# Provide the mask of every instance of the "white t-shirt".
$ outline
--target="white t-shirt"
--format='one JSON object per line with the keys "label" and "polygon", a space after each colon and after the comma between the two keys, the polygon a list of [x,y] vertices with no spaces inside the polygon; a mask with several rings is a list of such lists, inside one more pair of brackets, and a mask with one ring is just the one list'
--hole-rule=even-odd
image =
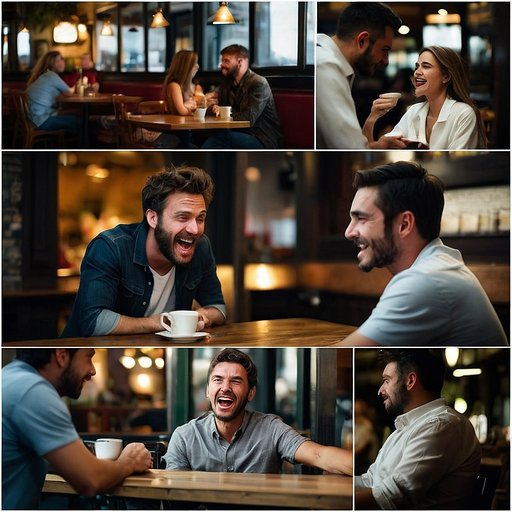
{"label": "white t-shirt", "polygon": [[147,317],[165,312],[173,311],[175,308],[175,276],[176,268],[174,265],[169,272],[162,276],[160,275],[149,266],[154,278],[153,285],[154,286],[149,305],[145,313],[146,318]]}

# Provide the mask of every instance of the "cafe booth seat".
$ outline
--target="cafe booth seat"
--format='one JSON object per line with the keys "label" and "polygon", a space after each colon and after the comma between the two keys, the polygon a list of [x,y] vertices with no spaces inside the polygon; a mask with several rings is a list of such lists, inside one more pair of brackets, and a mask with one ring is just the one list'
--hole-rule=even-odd
{"label": "cafe booth seat", "polygon": [[289,149],[314,149],[314,93],[309,91],[285,90],[278,90],[274,89],[273,95],[277,113],[280,120],[282,130],[284,137],[284,148]]}
{"label": "cafe booth seat", "polygon": [[113,81],[106,81],[104,82],[100,82],[100,92],[115,94],[120,94],[128,96],[139,96],[143,97],[145,101],[152,100],[159,100],[164,99],[164,94],[162,82],[135,82]]}

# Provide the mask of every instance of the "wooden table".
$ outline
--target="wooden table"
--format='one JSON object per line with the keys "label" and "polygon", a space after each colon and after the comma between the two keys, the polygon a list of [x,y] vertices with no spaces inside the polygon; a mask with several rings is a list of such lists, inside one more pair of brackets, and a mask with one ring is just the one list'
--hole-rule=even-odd
{"label": "wooden table", "polygon": [[[352,509],[353,481],[351,477],[327,474],[322,475],[219,473],[189,471],[152,470],[146,474],[130,476],[121,484],[107,493],[113,496],[162,500],[190,501],[206,503],[226,503],[231,504],[320,509]],[[42,492],[53,493],[76,494],[71,486],[58,475],[48,474]]]}
{"label": "wooden table", "polygon": [[223,119],[213,116],[205,116],[204,122],[191,116],[185,116],[166,114],[152,114],[144,115],[128,114],[127,121],[134,126],[160,132],[185,131],[187,132],[186,146],[190,148],[191,132],[195,130],[230,129],[250,128],[250,121],[236,121],[231,118]]}
{"label": "wooden table", "polygon": [[94,93],[94,95],[87,95],[81,96],[74,94],[70,96],[60,99],[58,103],[71,104],[75,104],[82,105],[82,121],[81,136],[83,148],[89,148],[89,125],[90,105],[93,103],[112,103],[112,94],[104,93]]}
{"label": "wooden table", "polygon": [[211,336],[192,342],[178,343],[168,338],[155,334],[108,336],[99,336],[87,338],[66,338],[24,341],[19,341],[3,343],[5,347],[23,346],[28,347],[94,347],[159,346],[163,347],[172,346],[192,347],[198,346],[237,347],[335,347],[351,333],[355,331],[356,327],[313,319],[299,318],[267,320],[239,323],[230,323],[223,326],[210,327],[206,330]]}

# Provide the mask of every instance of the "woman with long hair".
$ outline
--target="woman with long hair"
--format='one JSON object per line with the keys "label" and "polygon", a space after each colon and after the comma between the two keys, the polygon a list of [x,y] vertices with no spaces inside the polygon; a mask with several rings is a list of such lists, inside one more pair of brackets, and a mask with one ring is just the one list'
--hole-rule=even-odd
{"label": "woman with long hair", "polygon": [[65,62],[59,51],[51,51],[43,54],[34,67],[28,79],[27,85],[28,105],[30,119],[38,129],[51,131],[68,130],[78,134],[80,130],[80,120],[77,116],[69,115],[58,115],[56,104],[60,98],[72,95],[73,91],[58,75],[65,70]]}
{"label": "woman with long hair", "polygon": [[[488,147],[484,124],[478,109],[470,97],[469,67],[458,52],[450,48],[438,46],[428,46],[420,50],[414,73],[415,96],[424,100],[411,106],[391,132],[383,136],[396,137],[406,143],[435,150],[446,149],[450,150],[484,148]],[[374,101],[371,113],[362,131],[371,143],[373,141],[373,126],[378,118],[390,109],[389,100],[380,98]]]}
{"label": "woman with long hair", "polygon": [[[171,114],[188,116],[193,115],[198,106],[198,101],[206,100],[199,85],[194,85],[193,80],[199,68],[197,52],[188,50],[179,50],[173,58],[163,84],[164,94],[166,100]],[[170,148],[178,146],[180,142],[179,138],[173,134],[164,134],[142,128],[140,132],[139,140],[145,144],[151,145],[157,148]]]}

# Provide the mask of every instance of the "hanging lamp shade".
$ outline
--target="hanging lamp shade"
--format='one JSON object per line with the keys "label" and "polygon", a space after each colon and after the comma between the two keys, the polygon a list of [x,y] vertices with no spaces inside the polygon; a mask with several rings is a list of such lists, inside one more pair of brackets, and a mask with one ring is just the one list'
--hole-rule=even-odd
{"label": "hanging lamp shade", "polygon": [[101,30],[100,35],[105,36],[113,36],[114,34],[113,29],[111,25],[111,20],[106,18],[103,22]]}
{"label": "hanging lamp shade", "polygon": [[165,27],[169,26],[169,23],[164,16],[162,10],[162,8],[159,8],[155,9],[155,14],[153,15],[153,19],[151,23],[150,28],[158,28]]}
{"label": "hanging lamp shade", "polygon": [[78,32],[77,25],[68,21],[61,21],[54,27],[53,34],[53,38],[55,43],[66,44],[73,43],[77,41],[78,37]]}
{"label": "hanging lamp shade", "polygon": [[235,24],[235,20],[227,5],[227,2],[221,2],[218,10],[213,19],[212,24]]}

